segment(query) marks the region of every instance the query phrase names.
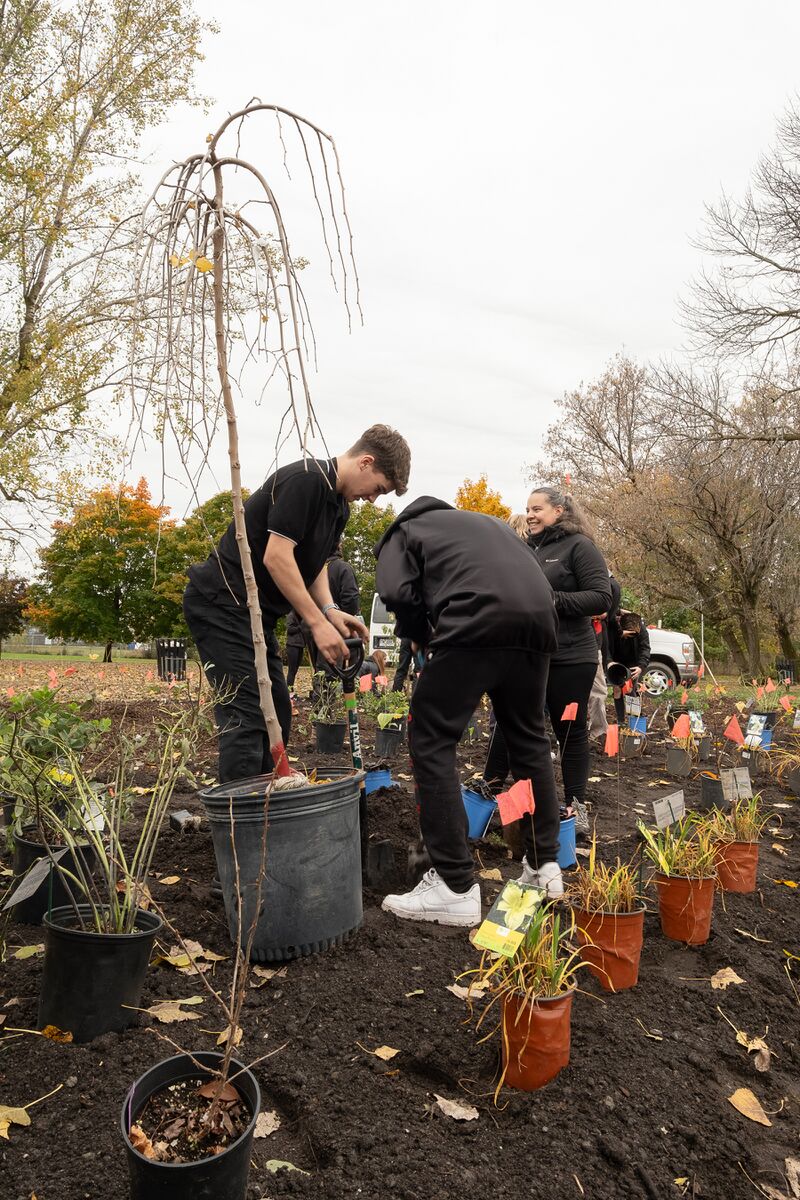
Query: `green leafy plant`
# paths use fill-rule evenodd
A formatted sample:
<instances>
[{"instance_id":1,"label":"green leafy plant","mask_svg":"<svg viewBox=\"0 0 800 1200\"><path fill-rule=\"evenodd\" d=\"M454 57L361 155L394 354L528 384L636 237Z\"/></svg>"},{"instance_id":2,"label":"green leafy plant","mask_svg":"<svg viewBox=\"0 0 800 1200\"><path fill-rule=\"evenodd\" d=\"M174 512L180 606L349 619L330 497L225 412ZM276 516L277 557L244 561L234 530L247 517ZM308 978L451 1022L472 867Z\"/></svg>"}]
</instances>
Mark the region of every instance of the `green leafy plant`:
<instances>
[{"instance_id":1,"label":"green leafy plant","mask_svg":"<svg viewBox=\"0 0 800 1200\"><path fill-rule=\"evenodd\" d=\"M764 813L760 793L748 798L743 798L733 801L728 811L715 808L696 824L707 830L712 841L729 843L736 842L752 843L758 841L771 817Z\"/></svg>"},{"instance_id":2,"label":"green leafy plant","mask_svg":"<svg viewBox=\"0 0 800 1200\"><path fill-rule=\"evenodd\" d=\"M659 872L669 877L679 877L695 879L712 878L716 872L713 844L709 831L688 817L684 818L663 830L652 831L639 821L638 827L644 842L644 852L657 867Z\"/></svg>"},{"instance_id":3,"label":"green leafy plant","mask_svg":"<svg viewBox=\"0 0 800 1200\"><path fill-rule=\"evenodd\" d=\"M409 712L409 700L405 693L388 691L383 693L371 692L364 693L362 697L362 706L365 714L373 718L381 729L386 728L391 722L402 720Z\"/></svg>"},{"instance_id":4,"label":"green leafy plant","mask_svg":"<svg viewBox=\"0 0 800 1200\"><path fill-rule=\"evenodd\" d=\"M637 868L630 862L624 863L617 859L615 865L610 866L598 860L596 836L593 836L587 866L579 862L567 891L567 897L576 909L589 913L632 913L642 907L637 882Z\"/></svg>"},{"instance_id":5,"label":"green leafy plant","mask_svg":"<svg viewBox=\"0 0 800 1200\"><path fill-rule=\"evenodd\" d=\"M313 682L313 693L314 699L311 714L312 721L324 724L332 724L346 720L346 713L342 688L340 681L331 678L322 671L314 673Z\"/></svg>"}]
</instances>

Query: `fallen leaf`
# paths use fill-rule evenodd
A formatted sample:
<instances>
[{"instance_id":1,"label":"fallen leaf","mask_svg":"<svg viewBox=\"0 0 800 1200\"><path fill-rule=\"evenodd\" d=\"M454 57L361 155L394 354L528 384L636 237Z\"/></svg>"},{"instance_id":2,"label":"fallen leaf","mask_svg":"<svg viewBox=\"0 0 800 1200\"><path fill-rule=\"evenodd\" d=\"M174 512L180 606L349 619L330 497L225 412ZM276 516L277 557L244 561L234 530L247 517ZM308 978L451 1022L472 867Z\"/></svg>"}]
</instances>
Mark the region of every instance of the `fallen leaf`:
<instances>
[{"instance_id":1,"label":"fallen leaf","mask_svg":"<svg viewBox=\"0 0 800 1200\"><path fill-rule=\"evenodd\" d=\"M406 998L412 997L420 995L424 995L424 989L416 989L404 994Z\"/></svg>"},{"instance_id":2,"label":"fallen leaf","mask_svg":"<svg viewBox=\"0 0 800 1200\"><path fill-rule=\"evenodd\" d=\"M764 1047L757 1052L754 1058L753 1062L755 1069L762 1073L769 1071L771 1066L771 1053L768 1048Z\"/></svg>"},{"instance_id":3,"label":"fallen leaf","mask_svg":"<svg viewBox=\"0 0 800 1200\"><path fill-rule=\"evenodd\" d=\"M152 895L146 882L138 882L133 884L132 892L137 906L145 910L149 910L152 904ZM117 881L116 889L118 893L126 895L130 894L128 881L124 880Z\"/></svg>"},{"instance_id":4,"label":"fallen leaf","mask_svg":"<svg viewBox=\"0 0 800 1200\"><path fill-rule=\"evenodd\" d=\"M741 928L735 927L735 932L736 932L745 937L760 943L767 944L771 944L770 939L767 939L759 937L753 933Z\"/></svg>"},{"instance_id":5,"label":"fallen leaf","mask_svg":"<svg viewBox=\"0 0 800 1200\"><path fill-rule=\"evenodd\" d=\"M800 1160L793 1158L785 1158L785 1167L787 1180L793 1196L800 1200Z\"/></svg>"},{"instance_id":6,"label":"fallen leaf","mask_svg":"<svg viewBox=\"0 0 800 1200\"><path fill-rule=\"evenodd\" d=\"M750 1038L746 1032L738 1029L736 1037L737 1043L746 1047L750 1051L755 1050L768 1049L767 1045L763 1038L758 1037Z\"/></svg>"},{"instance_id":7,"label":"fallen leaf","mask_svg":"<svg viewBox=\"0 0 800 1200\"><path fill-rule=\"evenodd\" d=\"M771 846L771 849L778 854L785 857L788 857L788 853L786 849L777 843L773 843Z\"/></svg>"},{"instance_id":8,"label":"fallen leaf","mask_svg":"<svg viewBox=\"0 0 800 1200\"><path fill-rule=\"evenodd\" d=\"M153 1159L156 1157L154 1149L151 1141L139 1125L133 1124L130 1129L128 1135L132 1146L141 1154L146 1158Z\"/></svg>"},{"instance_id":9,"label":"fallen leaf","mask_svg":"<svg viewBox=\"0 0 800 1200\"><path fill-rule=\"evenodd\" d=\"M231 1031L230 1027L223 1030L217 1038L216 1045L226 1045L231 1039L233 1046L238 1046L242 1040L243 1034L243 1030L238 1024L232 1038L231 1037Z\"/></svg>"},{"instance_id":10,"label":"fallen leaf","mask_svg":"<svg viewBox=\"0 0 800 1200\"><path fill-rule=\"evenodd\" d=\"M773 1125L764 1111L758 1099L749 1088L739 1088L728 1098L729 1102L743 1115L750 1120L768 1127Z\"/></svg>"},{"instance_id":11,"label":"fallen leaf","mask_svg":"<svg viewBox=\"0 0 800 1200\"><path fill-rule=\"evenodd\" d=\"M158 880L161 885L171 886L180 882L181 882L181 876L177 875L173 875L171 876L163 877Z\"/></svg>"},{"instance_id":12,"label":"fallen leaf","mask_svg":"<svg viewBox=\"0 0 800 1200\"><path fill-rule=\"evenodd\" d=\"M73 1039L72 1032L62 1030L54 1025L46 1025L41 1032L42 1036L58 1043L72 1043Z\"/></svg>"},{"instance_id":13,"label":"fallen leaf","mask_svg":"<svg viewBox=\"0 0 800 1200\"><path fill-rule=\"evenodd\" d=\"M11 1124L17 1124L21 1126L29 1126L31 1122L28 1114L25 1108L11 1107L0 1105L0 1136L6 1140L10 1140L8 1136L8 1131Z\"/></svg>"},{"instance_id":14,"label":"fallen leaf","mask_svg":"<svg viewBox=\"0 0 800 1200\"><path fill-rule=\"evenodd\" d=\"M771 806L780 809L790 809L792 806L786 803L773 803Z\"/></svg>"},{"instance_id":15,"label":"fallen leaf","mask_svg":"<svg viewBox=\"0 0 800 1200\"><path fill-rule=\"evenodd\" d=\"M795 881L780 879L776 879L772 882L786 886L793 889L797 889L799 884Z\"/></svg>"},{"instance_id":16,"label":"fallen leaf","mask_svg":"<svg viewBox=\"0 0 800 1200\"><path fill-rule=\"evenodd\" d=\"M184 1011L182 1005L198 1005L203 1003L203 996L193 996L188 998L158 1002L145 1010L162 1023L172 1023L200 1019L200 1014Z\"/></svg>"},{"instance_id":17,"label":"fallen leaf","mask_svg":"<svg viewBox=\"0 0 800 1200\"><path fill-rule=\"evenodd\" d=\"M261 1111L257 1118L253 1138L265 1138L277 1130L281 1124L280 1118L277 1112L273 1111Z\"/></svg>"},{"instance_id":18,"label":"fallen leaf","mask_svg":"<svg viewBox=\"0 0 800 1200\"><path fill-rule=\"evenodd\" d=\"M410 781L413 777L410 775L398 772L396 777L404 781Z\"/></svg>"},{"instance_id":19,"label":"fallen leaf","mask_svg":"<svg viewBox=\"0 0 800 1200\"><path fill-rule=\"evenodd\" d=\"M445 1115L455 1120L468 1121L479 1118L479 1112L477 1108L469 1105L464 1105L458 1102L450 1100L437 1094L434 1094L438 1106Z\"/></svg>"},{"instance_id":20,"label":"fallen leaf","mask_svg":"<svg viewBox=\"0 0 800 1200\"><path fill-rule=\"evenodd\" d=\"M30 945L22 946L12 953L11 957L22 960L27 959L36 955L44 952L44 944Z\"/></svg>"},{"instance_id":21,"label":"fallen leaf","mask_svg":"<svg viewBox=\"0 0 800 1200\"><path fill-rule=\"evenodd\" d=\"M712 988L725 990L730 984L740 985L745 982L731 967L725 967L716 972L710 979Z\"/></svg>"},{"instance_id":22,"label":"fallen leaf","mask_svg":"<svg viewBox=\"0 0 800 1200\"><path fill-rule=\"evenodd\" d=\"M462 1000L480 1000L485 998L485 992L489 985L487 981L474 981L468 988L457 984L447 985L447 990Z\"/></svg>"},{"instance_id":23,"label":"fallen leaf","mask_svg":"<svg viewBox=\"0 0 800 1200\"><path fill-rule=\"evenodd\" d=\"M601 782L601 776L592 776L588 778L587 782L592 783L597 783Z\"/></svg>"},{"instance_id":24,"label":"fallen leaf","mask_svg":"<svg viewBox=\"0 0 800 1200\"><path fill-rule=\"evenodd\" d=\"M678 1177L673 1180L674 1185L681 1186L687 1185L689 1181L688 1177Z\"/></svg>"},{"instance_id":25,"label":"fallen leaf","mask_svg":"<svg viewBox=\"0 0 800 1200\"><path fill-rule=\"evenodd\" d=\"M502 872L497 868L487 868L479 872L480 877L489 880L493 880L502 881Z\"/></svg>"},{"instance_id":26,"label":"fallen leaf","mask_svg":"<svg viewBox=\"0 0 800 1200\"><path fill-rule=\"evenodd\" d=\"M294 1171L306 1175L310 1173L297 1167L292 1163L288 1161L275 1159L266 1160L265 1166L267 1170L274 1174L283 1169L290 1171Z\"/></svg>"},{"instance_id":27,"label":"fallen leaf","mask_svg":"<svg viewBox=\"0 0 800 1200\"><path fill-rule=\"evenodd\" d=\"M229 1082L225 1082L218 1094L218 1099L223 1102L228 1103L240 1100L241 1096L238 1090ZM217 1090L219 1086L219 1080L212 1079L198 1088L197 1093L204 1098L209 1099L213 1099L217 1094Z\"/></svg>"},{"instance_id":28,"label":"fallen leaf","mask_svg":"<svg viewBox=\"0 0 800 1200\"><path fill-rule=\"evenodd\" d=\"M649 1031L639 1018L635 1019L647 1037L653 1040L660 1041L664 1041L663 1036L655 1032Z\"/></svg>"}]
</instances>

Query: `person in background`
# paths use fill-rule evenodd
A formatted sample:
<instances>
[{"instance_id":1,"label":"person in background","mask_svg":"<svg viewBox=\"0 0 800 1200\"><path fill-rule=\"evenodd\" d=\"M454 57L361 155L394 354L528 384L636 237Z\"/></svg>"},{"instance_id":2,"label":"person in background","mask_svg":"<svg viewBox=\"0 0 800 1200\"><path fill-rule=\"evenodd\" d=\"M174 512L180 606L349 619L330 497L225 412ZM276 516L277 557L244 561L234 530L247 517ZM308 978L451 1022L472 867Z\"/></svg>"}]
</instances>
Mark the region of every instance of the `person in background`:
<instances>
[{"instance_id":1,"label":"person in background","mask_svg":"<svg viewBox=\"0 0 800 1200\"><path fill-rule=\"evenodd\" d=\"M416 673L411 638L401 638L399 644L398 664L391 690L398 692L403 691L410 670L413 678Z\"/></svg>"},{"instance_id":2,"label":"person in background","mask_svg":"<svg viewBox=\"0 0 800 1200\"><path fill-rule=\"evenodd\" d=\"M386 678L387 661L384 652L380 650L375 650L366 656L359 671L359 678L369 674L374 681L379 677Z\"/></svg>"},{"instance_id":3,"label":"person in background","mask_svg":"<svg viewBox=\"0 0 800 1200\"><path fill-rule=\"evenodd\" d=\"M587 724L588 701L597 669L597 638L592 623L592 615L609 610L612 598L608 567L596 544L588 521L571 494L547 485L533 489L527 503L528 544L552 589L558 621L558 645L550 660L546 700L550 719L559 744L566 816L576 816L576 834L588 835L589 825L585 799L590 760ZM483 777L494 791L501 790L508 772L508 763L501 713L490 745ZM562 720L566 708L576 702L577 712L573 719Z\"/></svg>"},{"instance_id":4,"label":"person in background","mask_svg":"<svg viewBox=\"0 0 800 1200\"><path fill-rule=\"evenodd\" d=\"M302 663L306 642L301 620L295 611L291 610L287 617L286 630L286 640L285 644L287 663L287 673L286 682L289 690L294 697L294 685L298 670Z\"/></svg>"},{"instance_id":5,"label":"person in background","mask_svg":"<svg viewBox=\"0 0 800 1200\"><path fill-rule=\"evenodd\" d=\"M342 558L342 544L341 539L327 562L328 580L332 598L337 607L343 612L360 619L360 596L357 582L353 567ZM314 664L315 671L322 671L331 678L337 677L331 666L323 655L317 651Z\"/></svg>"},{"instance_id":6,"label":"person in background","mask_svg":"<svg viewBox=\"0 0 800 1200\"><path fill-rule=\"evenodd\" d=\"M533 820L525 821L526 859L521 882L541 887L552 897L563 895L563 883L557 861L559 824L557 799L549 742L544 725L544 700L550 653L556 646L556 619L551 591L527 547L496 517L456 509L438 498L422 497L406 508L389 528L377 546L376 587L385 605L397 618L396 632L425 650L425 661L409 706L409 747L417 792L421 832L433 866L410 893L385 896L383 908L402 918L460 926L474 926L481 917L480 893L467 837L468 825L457 772L456 748L462 732L484 693L488 693L506 732L511 769L514 779L530 779L536 803Z\"/></svg>"},{"instance_id":7,"label":"person in background","mask_svg":"<svg viewBox=\"0 0 800 1200\"><path fill-rule=\"evenodd\" d=\"M621 663L629 668L629 678L631 683L635 689L649 665L650 657L650 642L649 635L642 619L639 615L628 610L621 609L608 625L609 661ZM615 711L619 725L624 725L626 720L624 693L622 688L615 686L613 690Z\"/></svg>"}]
</instances>

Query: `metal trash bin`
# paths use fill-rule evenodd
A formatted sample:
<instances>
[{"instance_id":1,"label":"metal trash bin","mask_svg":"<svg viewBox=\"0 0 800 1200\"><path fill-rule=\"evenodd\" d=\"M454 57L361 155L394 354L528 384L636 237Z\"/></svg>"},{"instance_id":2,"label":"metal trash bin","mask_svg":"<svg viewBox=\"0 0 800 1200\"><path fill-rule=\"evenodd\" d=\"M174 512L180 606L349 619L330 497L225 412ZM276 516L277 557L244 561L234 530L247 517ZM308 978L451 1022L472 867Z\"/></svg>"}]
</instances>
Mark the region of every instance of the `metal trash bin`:
<instances>
[{"instance_id":1,"label":"metal trash bin","mask_svg":"<svg viewBox=\"0 0 800 1200\"><path fill-rule=\"evenodd\" d=\"M183 681L186 677L186 640L179 638L159 638L155 640L156 650L158 679L162 681Z\"/></svg>"},{"instance_id":2,"label":"metal trash bin","mask_svg":"<svg viewBox=\"0 0 800 1200\"><path fill-rule=\"evenodd\" d=\"M796 660L789 659L782 657L777 657L775 665L776 674L780 682L786 683L791 685L798 681L797 665Z\"/></svg>"}]
</instances>

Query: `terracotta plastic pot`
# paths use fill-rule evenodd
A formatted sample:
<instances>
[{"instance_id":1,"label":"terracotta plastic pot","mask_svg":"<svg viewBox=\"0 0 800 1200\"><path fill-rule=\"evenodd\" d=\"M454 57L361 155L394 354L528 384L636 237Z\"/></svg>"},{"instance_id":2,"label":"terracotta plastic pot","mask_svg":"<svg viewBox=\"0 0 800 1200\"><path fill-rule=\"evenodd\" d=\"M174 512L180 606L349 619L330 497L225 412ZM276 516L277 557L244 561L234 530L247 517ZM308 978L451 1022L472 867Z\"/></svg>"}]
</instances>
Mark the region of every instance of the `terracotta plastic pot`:
<instances>
[{"instance_id":1,"label":"terracotta plastic pot","mask_svg":"<svg viewBox=\"0 0 800 1200\"><path fill-rule=\"evenodd\" d=\"M643 941L644 906L631 913L587 912L576 909L575 914L581 957L588 965L590 972L598 979L605 990L618 992L635 986L638 981L639 964Z\"/></svg>"},{"instance_id":2,"label":"terracotta plastic pot","mask_svg":"<svg viewBox=\"0 0 800 1200\"><path fill-rule=\"evenodd\" d=\"M533 1002L527 1001L522 994L509 994L504 998L502 1028L504 1081L507 1085L521 1090L532 1091L542 1087L555 1077L569 1063L571 1007L574 993L574 989L556 998L543 998Z\"/></svg>"},{"instance_id":3,"label":"terracotta plastic pot","mask_svg":"<svg viewBox=\"0 0 800 1200\"><path fill-rule=\"evenodd\" d=\"M741 893L751 893L755 891L759 854L759 844L755 842L717 842L715 848L715 857L717 868L717 877L719 886L723 891Z\"/></svg>"},{"instance_id":4,"label":"terracotta plastic pot","mask_svg":"<svg viewBox=\"0 0 800 1200\"><path fill-rule=\"evenodd\" d=\"M692 879L677 876L673 877L657 874L656 880L659 896L659 907L662 932L670 939L693 945L701 945L708 941L710 933L716 878Z\"/></svg>"}]
</instances>

